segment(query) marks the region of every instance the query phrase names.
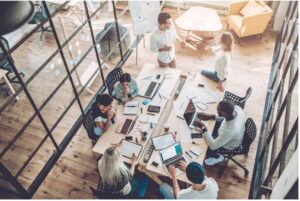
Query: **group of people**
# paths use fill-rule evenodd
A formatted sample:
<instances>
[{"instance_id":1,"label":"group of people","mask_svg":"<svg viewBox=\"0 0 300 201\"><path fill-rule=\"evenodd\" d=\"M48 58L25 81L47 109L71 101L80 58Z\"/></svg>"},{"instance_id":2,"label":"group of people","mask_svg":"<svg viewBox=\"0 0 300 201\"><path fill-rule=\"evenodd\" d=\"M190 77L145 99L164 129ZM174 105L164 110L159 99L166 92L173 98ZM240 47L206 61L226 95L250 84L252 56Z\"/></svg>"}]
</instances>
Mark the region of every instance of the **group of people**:
<instances>
[{"instance_id":1,"label":"group of people","mask_svg":"<svg viewBox=\"0 0 300 201\"><path fill-rule=\"evenodd\" d=\"M186 46L185 41L181 40L176 33L170 14L165 12L161 12L158 17L158 26L153 32L150 39L150 50L157 53L157 57L158 63L160 67L167 67L176 68L175 49L175 45L176 39L179 39L181 48L183 48ZM222 91L224 91L224 84L227 79L229 74L229 70L231 63L232 52L234 44L234 40L232 34L229 32L223 32L220 37L219 42L219 46L213 47L207 46L206 49L213 51L216 55L216 57L213 71L206 70L202 70L201 73L203 75L217 83L217 88Z\"/></svg>"},{"instance_id":2,"label":"group of people","mask_svg":"<svg viewBox=\"0 0 300 201\"><path fill-rule=\"evenodd\" d=\"M245 115L242 108L227 101L220 101L217 107L217 115L201 113L197 114L198 119L194 125L206 130L205 126L201 121L216 120L213 132L205 132L203 136L208 146L204 163L208 166L212 166L223 161L225 157L221 154L229 150L235 149L242 144L245 127ZM100 189L104 194L108 194L115 198L133 195L139 198L144 198L149 183L149 179L143 172L141 167L136 168L137 158L134 154L129 168L123 162L118 150L118 146L112 146L106 150L104 154L98 163L101 180ZM176 169L172 165L167 168L172 180L172 187L168 184L161 182L159 189L162 195L167 199L216 199L219 191L217 182L212 178L206 178L204 168L197 162L186 163L182 161L179 164L179 168L184 171L187 177L192 184L189 188L180 190L176 176ZM176 32L172 24L171 17L168 13L163 12L159 14L158 21L159 27L151 34L151 50L158 53L158 64L162 67L176 67L174 42L176 41ZM233 39L230 33L224 32L220 38L220 49L214 67L215 71L208 71L204 70L200 73L205 76L218 83L217 88L224 91L224 83L227 79L231 60L231 52L233 48ZM92 106L92 114L95 122L94 129L95 136L99 136L108 129L116 114L112 107L113 98L109 94L97 95L96 101ZM124 103L138 95L138 87L136 82L128 73L124 73L114 87L114 95L120 102ZM185 41L180 41L181 46L185 48Z\"/></svg>"}]
</instances>

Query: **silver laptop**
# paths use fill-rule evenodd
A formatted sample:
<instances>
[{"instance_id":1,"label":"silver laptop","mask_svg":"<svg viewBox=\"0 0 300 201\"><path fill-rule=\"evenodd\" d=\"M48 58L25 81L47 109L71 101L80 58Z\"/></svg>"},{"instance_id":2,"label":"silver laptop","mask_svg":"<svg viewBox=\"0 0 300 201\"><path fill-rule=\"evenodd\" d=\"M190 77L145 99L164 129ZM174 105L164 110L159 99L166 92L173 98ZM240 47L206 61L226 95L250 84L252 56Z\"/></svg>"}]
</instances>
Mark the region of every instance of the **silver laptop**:
<instances>
[{"instance_id":1,"label":"silver laptop","mask_svg":"<svg viewBox=\"0 0 300 201\"><path fill-rule=\"evenodd\" d=\"M176 169L176 175L181 175L179 174L183 173L179 168L179 162L182 161L186 161L184 162L188 163L188 161L183 154L183 151L181 146L180 143L176 143L164 149L159 151L160 156L163 165L168 174L169 174L167 169L169 165L174 165Z\"/></svg>"}]
</instances>

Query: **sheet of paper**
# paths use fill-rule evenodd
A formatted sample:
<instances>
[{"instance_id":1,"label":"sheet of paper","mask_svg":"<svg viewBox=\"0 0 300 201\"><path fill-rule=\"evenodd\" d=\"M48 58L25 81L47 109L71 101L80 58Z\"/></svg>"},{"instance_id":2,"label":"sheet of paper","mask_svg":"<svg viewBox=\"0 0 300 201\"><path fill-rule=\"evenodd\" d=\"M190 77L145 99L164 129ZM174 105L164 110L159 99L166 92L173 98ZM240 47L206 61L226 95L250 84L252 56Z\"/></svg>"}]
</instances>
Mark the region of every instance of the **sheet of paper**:
<instances>
[{"instance_id":1,"label":"sheet of paper","mask_svg":"<svg viewBox=\"0 0 300 201\"><path fill-rule=\"evenodd\" d=\"M186 125L182 125L181 127L180 125L180 142L183 143L192 143L191 133L191 129Z\"/></svg>"},{"instance_id":2,"label":"sheet of paper","mask_svg":"<svg viewBox=\"0 0 300 201\"><path fill-rule=\"evenodd\" d=\"M120 148L120 152L122 156L129 158L131 158L133 153L138 157L139 157L140 151L141 153L142 145L140 145L130 142L126 140L123 140Z\"/></svg>"},{"instance_id":3,"label":"sheet of paper","mask_svg":"<svg viewBox=\"0 0 300 201\"><path fill-rule=\"evenodd\" d=\"M175 110L176 115L182 118L183 118L183 114L186 108L188 103L188 99L186 98L183 98L179 99L175 100L177 101L173 101L173 106Z\"/></svg>"}]
</instances>

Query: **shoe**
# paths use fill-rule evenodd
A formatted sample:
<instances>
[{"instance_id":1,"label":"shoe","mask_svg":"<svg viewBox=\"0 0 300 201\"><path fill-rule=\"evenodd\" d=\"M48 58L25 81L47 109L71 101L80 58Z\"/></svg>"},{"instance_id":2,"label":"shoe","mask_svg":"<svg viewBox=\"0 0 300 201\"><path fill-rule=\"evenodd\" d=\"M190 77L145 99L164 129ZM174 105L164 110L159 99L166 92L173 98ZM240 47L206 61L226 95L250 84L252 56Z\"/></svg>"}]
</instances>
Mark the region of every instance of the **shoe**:
<instances>
[{"instance_id":1,"label":"shoe","mask_svg":"<svg viewBox=\"0 0 300 201\"><path fill-rule=\"evenodd\" d=\"M204 161L207 166L213 166L217 164L218 163L222 162L224 160L224 156L220 154L217 154L220 156L217 158L212 158L214 157L209 158Z\"/></svg>"}]
</instances>

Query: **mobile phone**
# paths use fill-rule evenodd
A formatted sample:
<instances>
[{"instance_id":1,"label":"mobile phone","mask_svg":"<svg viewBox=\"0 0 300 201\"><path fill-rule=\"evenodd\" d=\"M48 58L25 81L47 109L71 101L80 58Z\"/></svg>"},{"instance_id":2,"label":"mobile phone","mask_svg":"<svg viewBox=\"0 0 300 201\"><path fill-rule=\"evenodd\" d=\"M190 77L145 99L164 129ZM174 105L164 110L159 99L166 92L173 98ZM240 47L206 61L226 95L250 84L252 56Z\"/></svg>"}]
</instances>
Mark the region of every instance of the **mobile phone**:
<instances>
[{"instance_id":1,"label":"mobile phone","mask_svg":"<svg viewBox=\"0 0 300 201\"><path fill-rule=\"evenodd\" d=\"M149 105L147 111L153 113L159 113L160 111L160 106Z\"/></svg>"},{"instance_id":2,"label":"mobile phone","mask_svg":"<svg viewBox=\"0 0 300 201\"><path fill-rule=\"evenodd\" d=\"M194 138L202 138L202 136L203 138L202 133L192 133L191 136L192 140Z\"/></svg>"},{"instance_id":3,"label":"mobile phone","mask_svg":"<svg viewBox=\"0 0 300 201\"><path fill-rule=\"evenodd\" d=\"M153 165L154 167L158 167L159 164L156 162L154 161L150 164Z\"/></svg>"},{"instance_id":4,"label":"mobile phone","mask_svg":"<svg viewBox=\"0 0 300 201\"><path fill-rule=\"evenodd\" d=\"M204 87L204 85L202 84L198 84L198 87Z\"/></svg>"},{"instance_id":5,"label":"mobile phone","mask_svg":"<svg viewBox=\"0 0 300 201\"><path fill-rule=\"evenodd\" d=\"M131 136L125 136L125 140L132 140L134 138Z\"/></svg>"},{"instance_id":6,"label":"mobile phone","mask_svg":"<svg viewBox=\"0 0 300 201\"><path fill-rule=\"evenodd\" d=\"M159 74L157 74L156 77L156 79L160 79L161 75Z\"/></svg>"}]
</instances>

